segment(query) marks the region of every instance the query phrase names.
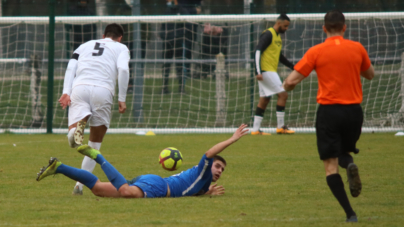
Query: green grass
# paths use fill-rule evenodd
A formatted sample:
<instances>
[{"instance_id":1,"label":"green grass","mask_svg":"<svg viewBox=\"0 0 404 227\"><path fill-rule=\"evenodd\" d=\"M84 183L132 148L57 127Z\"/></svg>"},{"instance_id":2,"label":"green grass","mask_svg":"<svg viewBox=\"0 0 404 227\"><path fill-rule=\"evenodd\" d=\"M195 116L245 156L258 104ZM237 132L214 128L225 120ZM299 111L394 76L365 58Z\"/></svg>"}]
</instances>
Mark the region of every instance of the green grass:
<instances>
[{"instance_id":1,"label":"green grass","mask_svg":"<svg viewBox=\"0 0 404 227\"><path fill-rule=\"evenodd\" d=\"M74 182L62 175L46 178L40 182L35 182L36 174L40 167L47 164L49 157L58 157L63 163L79 168L83 157L73 149L68 147L65 135L30 135L0 134L0 226L311 226L346 226L344 213L327 186L322 162L318 159L315 134L300 134L289 136L274 135L265 137L255 136L246 136L221 154L227 159L228 165L219 182L227 189L225 195L213 197L208 196L179 198L138 199L116 199L95 197L86 187L83 196L71 196ZM402 190L404 186L404 157L403 153L404 139L390 134L363 134L358 144L361 152L353 158L359 167L363 185L362 194L357 198L349 197L352 205L359 217L359 223L354 226L401 226L404 221L404 194ZM165 177L174 173L163 170L158 164L158 154L164 148L170 146L178 147L184 157L184 163L179 171L189 168L198 163L203 153L216 143L228 138L230 134L204 135L160 135L149 137L130 135L107 135L101 149L105 157L128 179L141 174L152 173ZM94 173L103 181L107 180L98 165ZM346 182L345 170L341 170L342 179Z\"/></svg>"}]
</instances>

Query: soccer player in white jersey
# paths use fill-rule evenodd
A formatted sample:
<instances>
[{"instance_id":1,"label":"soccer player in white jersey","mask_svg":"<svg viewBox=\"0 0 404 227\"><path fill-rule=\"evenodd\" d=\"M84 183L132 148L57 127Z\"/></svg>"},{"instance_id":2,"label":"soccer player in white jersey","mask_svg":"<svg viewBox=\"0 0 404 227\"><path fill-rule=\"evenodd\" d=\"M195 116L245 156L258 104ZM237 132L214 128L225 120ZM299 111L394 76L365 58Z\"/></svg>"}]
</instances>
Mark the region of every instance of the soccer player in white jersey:
<instances>
[{"instance_id":1,"label":"soccer player in white jersey","mask_svg":"<svg viewBox=\"0 0 404 227\"><path fill-rule=\"evenodd\" d=\"M90 127L89 144L92 148L99 150L104 136L109 127L112 114L111 109L115 92L116 79L118 79L119 94L118 99L120 113L124 113L126 109L126 96L129 79L129 65L130 53L128 47L120 43L124 33L122 26L114 23L107 25L102 39L89 41L79 46L74 52L68 64L65 75L63 93L59 100L59 102L63 109L70 105L68 119L69 130L67 135L69 144L73 149L82 144L85 125L88 121ZM82 169L92 172L95 168L96 162L86 156L82 163ZM82 195L83 184L78 181L73 191L73 195Z\"/></svg>"}]
</instances>

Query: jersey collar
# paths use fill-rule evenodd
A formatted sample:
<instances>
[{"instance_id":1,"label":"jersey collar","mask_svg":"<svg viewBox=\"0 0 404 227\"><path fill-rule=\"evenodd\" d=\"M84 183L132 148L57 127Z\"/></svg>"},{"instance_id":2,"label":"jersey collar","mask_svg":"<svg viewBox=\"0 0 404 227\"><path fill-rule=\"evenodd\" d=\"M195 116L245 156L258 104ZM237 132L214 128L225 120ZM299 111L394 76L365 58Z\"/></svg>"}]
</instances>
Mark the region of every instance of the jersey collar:
<instances>
[{"instance_id":1,"label":"jersey collar","mask_svg":"<svg viewBox=\"0 0 404 227\"><path fill-rule=\"evenodd\" d=\"M332 41L338 39L342 40L343 38L344 40L343 36L333 36L325 39L327 40L325 41Z\"/></svg>"}]
</instances>

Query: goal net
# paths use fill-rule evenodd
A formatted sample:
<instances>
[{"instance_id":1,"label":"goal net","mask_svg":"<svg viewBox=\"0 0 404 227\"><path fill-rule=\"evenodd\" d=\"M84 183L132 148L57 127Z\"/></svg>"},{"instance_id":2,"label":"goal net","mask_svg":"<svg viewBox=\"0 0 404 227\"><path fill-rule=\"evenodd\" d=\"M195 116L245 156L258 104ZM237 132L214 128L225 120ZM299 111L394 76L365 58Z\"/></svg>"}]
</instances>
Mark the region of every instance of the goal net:
<instances>
[{"instance_id":1,"label":"goal net","mask_svg":"<svg viewBox=\"0 0 404 227\"><path fill-rule=\"evenodd\" d=\"M130 71L131 77L126 103L128 108L126 114L119 114L116 94L113 106L113 114L109 133L128 133L152 130L158 133L213 133L230 132L242 123L252 125L255 109L259 98L252 54L262 31L273 25L278 15L262 15L144 16L70 17L56 17L54 60L54 76L53 97L48 96L48 43L49 21L47 17L0 17L0 126L1 130L19 133L46 132L47 99L53 98L53 133L66 133L68 110L62 110L57 101L62 93L65 69L73 50L86 41L100 38L107 23L120 23L126 31L122 41L131 49ZM347 30L344 37L364 44L377 74L372 81L362 80L364 96L362 105L364 112L364 131L393 131L402 130L404 126L404 63L403 59L404 45L404 13L346 13ZM290 14L291 23L287 32L283 36L283 54L295 64L309 48L324 41L326 36L322 29L324 14ZM300 132L314 132L316 109L317 79L314 72L290 93L285 112L285 121L289 127ZM276 126L276 97L268 104L262 124L262 130L273 133ZM283 80L291 71L280 63L278 72Z\"/></svg>"}]
</instances>

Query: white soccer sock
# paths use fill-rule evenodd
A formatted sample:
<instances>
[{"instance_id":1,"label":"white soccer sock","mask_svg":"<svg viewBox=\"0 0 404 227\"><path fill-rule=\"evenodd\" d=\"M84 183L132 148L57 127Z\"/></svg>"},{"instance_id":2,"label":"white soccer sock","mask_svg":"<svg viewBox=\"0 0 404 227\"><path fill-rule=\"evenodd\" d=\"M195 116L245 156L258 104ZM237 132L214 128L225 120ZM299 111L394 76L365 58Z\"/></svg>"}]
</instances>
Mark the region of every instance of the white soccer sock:
<instances>
[{"instance_id":1,"label":"white soccer sock","mask_svg":"<svg viewBox=\"0 0 404 227\"><path fill-rule=\"evenodd\" d=\"M263 117L261 116L256 116L255 114L254 119L253 127L252 131L254 132L259 130L261 125L261 123L263 119Z\"/></svg>"},{"instance_id":2,"label":"white soccer sock","mask_svg":"<svg viewBox=\"0 0 404 227\"><path fill-rule=\"evenodd\" d=\"M285 124L284 125L284 120L285 112L276 111L278 112L276 112L277 120L277 128L280 128L284 126Z\"/></svg>"},{"instance_id":3,"label":"white soccer sock","mask_svg":"<svg viewBox=\"0 0 404 227\"><path fill-rule=\"evenodd\" d=\"M92 159L86 156L85 156L83 160L81 169L86 170L90 172L93 172L94 168L95 168L96 164L95 160ZM97 150L100 150L101 144L102 143L89 141L88 144L91 147ZM77 181L76 186L79 186L80 190L82 190L84 185L79 182L78 183Z\"/></svg>"},{"instance_id":4,"label":"white soccer sock","mask_svg":"<svg viewBox=\"0 0 404 227\"><path fill-rule=\"evenodd\" d=\"M72 148L74 148L74 133L76 128L71 128L73 129L70 129L67 135L68 139L69 146Z\"/></svg>"}]
</instances>

